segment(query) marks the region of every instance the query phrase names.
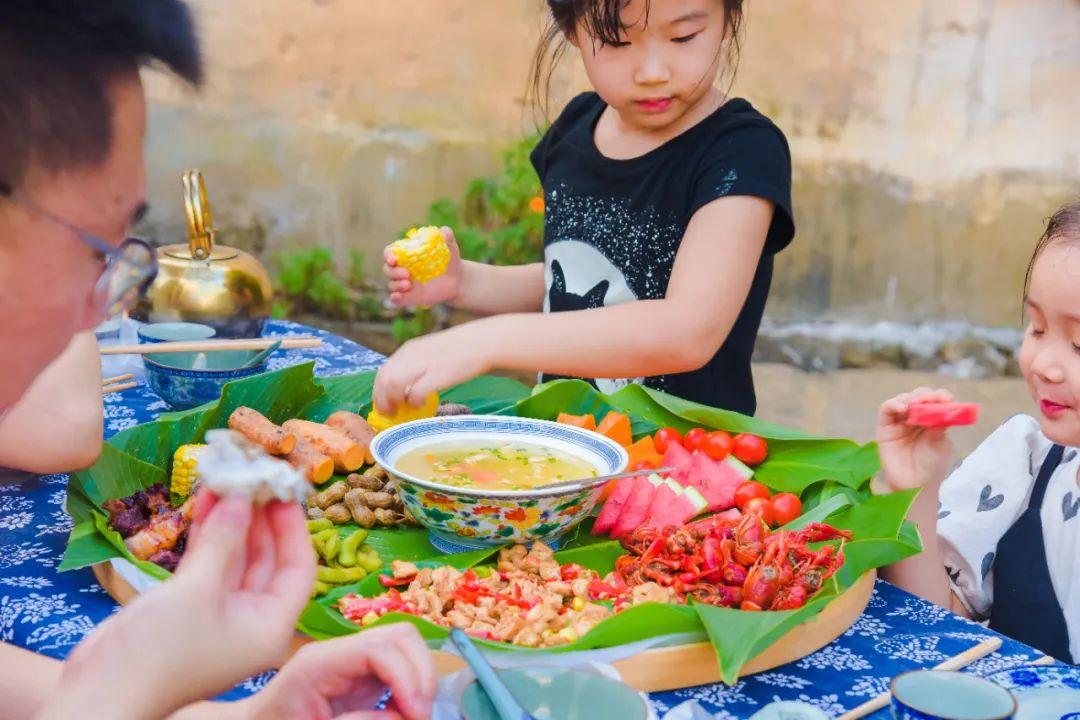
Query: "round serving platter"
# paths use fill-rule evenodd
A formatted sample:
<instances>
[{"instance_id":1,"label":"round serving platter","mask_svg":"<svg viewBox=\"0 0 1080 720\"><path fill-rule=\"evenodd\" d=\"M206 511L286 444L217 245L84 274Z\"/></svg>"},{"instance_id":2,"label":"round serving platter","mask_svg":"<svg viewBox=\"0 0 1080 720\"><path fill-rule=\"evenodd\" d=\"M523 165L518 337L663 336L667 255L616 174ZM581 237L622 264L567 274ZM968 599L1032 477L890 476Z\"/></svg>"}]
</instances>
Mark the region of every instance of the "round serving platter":
<instances>
[{"instance_id":1,"label":"round serving platter","mask_svg":"<svg viewBox=\"0 0 1080 720\"><path fill-rule=\"evenodd\" d=\"M877 571L870 570L844 592L834 599L814 618L795 627L743 666L740 676L762 672L795 661L820 649L838 637L850 627L864 611L872 595ZM663 691L717 682L721 679L714 649L709 642L693 642L685 644L649 649L611 663L628 685L640 691L649 692ZM121 605L129 602L139 593L116 568L111 561L94 565L92 569L99 583ZM465 662L457 655L442 651L434 651L435 659L440 674L448 674L465 669ZM313 640L297 634L292 651Z\"/></svg>"}]
</instances>

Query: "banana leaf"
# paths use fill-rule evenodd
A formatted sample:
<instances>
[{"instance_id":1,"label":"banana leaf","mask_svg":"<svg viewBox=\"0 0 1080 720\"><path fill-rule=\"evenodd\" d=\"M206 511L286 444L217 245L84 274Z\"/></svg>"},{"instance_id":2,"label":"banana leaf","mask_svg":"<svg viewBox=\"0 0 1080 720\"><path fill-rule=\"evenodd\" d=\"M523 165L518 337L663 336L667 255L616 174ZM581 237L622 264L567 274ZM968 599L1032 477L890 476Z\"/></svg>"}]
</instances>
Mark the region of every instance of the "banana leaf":
<instances>
[{"instance_id":1,"label":"banana leaf","mask_svg":"<svg viewBox=\"0 0 1080 720\"><path fill-rule=\"evenodd\" d=\"M743 664L795 625L810 618L869 569L893 562L922 550L916 528L903 521L914 493L874 497L869 492L869 479L878 469L875 446L822 438L733 413L705 407L634 385L607 396L581 381L557 381L536 388L531 395L526 387L505 378L480 377L443 394L447 402L465 402L476 412L553 419L561 412L602 415L613 409L629 414L636 437L665 425L684 430L697 426L760 434L769 439L770 458L757 469L756 477L774 489L800 493L805 512L791 527L820 520L853 531L856 539L844 545L845 562L841 569L806 606L796 611L751 613L695 604L683 605L643 604L604 620L577 641L546 652L560 652L614 646L667 634L695 633L713 640L724 681L733 682ZM158 420L126 430L106 442L99 462L71 477L67 507L75 522L61 567L64 571L123 556L158 578L169 575L156 566L134 559L116 533L109 529L100 505L106 500L127 495L166 479L172 453L181 444L200 441L207 429L224 426L229 415L238 405L252 406L278 423L295 416L319 421L340 408L364 412L370 407L373 372L316 380L308 363L228 384L220 400L192 410L164 415ZM440 557L421 528L374 529L366 540L385 560L401 559L428 564L454 564L462 568L490 560L487 551ZM328 638L361 631L333 608L338 599L350 591L369 596L383 591L375 575L358 584L340 588L309 603L297 626L313 638ZM616 543L589 534L590 519L566 537L557 558L607 573L622 550ZM375 624L404 620L417 626L424 636L436 642L446 637L445 629L415 617L393 613ZM518 647L484 642L491 647L523 651Z\"/></svg>"},{"instance_id":2,"label":"banana leaf","mask_svg":"<svg viewBox=\"0 0 1080 720\"><path fill-rule=\"evenodd\" d=\"M120 556L158 578L166 571L153 564L138 560L128 552L118 534L107 530L101 506L106 500L130 495L158 482L167 484L172 455L181 444L201 442L207 429L225 427L231 411L240 406L252 407L278 423L297 417L320 421L337 410L366 411L370 406L375 373L369 372L315 379L311 362L227 383L219 400L187 411L161 414L160 419L121 431L104 444L98 461L90 468L73 474L69 482L67 508L75 523L59 569L77 569ZM525 386L506 378L481 376L442 394L447 402L464 402L479 413L506 412L529 393ZM421 529L410 528L374 531L367 542L390 558L417 559L437 554Z\"/></svg>"}]
</instances>

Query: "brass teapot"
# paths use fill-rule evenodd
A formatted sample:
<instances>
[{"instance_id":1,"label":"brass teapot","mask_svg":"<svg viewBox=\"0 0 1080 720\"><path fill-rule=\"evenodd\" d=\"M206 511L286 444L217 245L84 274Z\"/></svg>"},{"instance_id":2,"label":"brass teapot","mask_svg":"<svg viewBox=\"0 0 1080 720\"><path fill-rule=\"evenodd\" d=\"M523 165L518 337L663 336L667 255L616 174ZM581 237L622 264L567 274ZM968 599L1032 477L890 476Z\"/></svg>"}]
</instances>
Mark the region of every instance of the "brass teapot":
<instances>
[{"instance_id":1,"label":"brass teapot","mask_svg":"<svg viewBox=\"0 0 1080 720\"><path fill-rule=\"evenodd\" d=\"M154 282L133 313L134 317L145 322L183 321L200 323L214 327L219 338L256 337L260 335L271 310L273 295L271 281L267 270L255 257L243 251L215 243L216 233L202 175L198 170L189 170L182 177L189 241L160 247L157 251L159 271Z\"/></svg>"}]
</instances>

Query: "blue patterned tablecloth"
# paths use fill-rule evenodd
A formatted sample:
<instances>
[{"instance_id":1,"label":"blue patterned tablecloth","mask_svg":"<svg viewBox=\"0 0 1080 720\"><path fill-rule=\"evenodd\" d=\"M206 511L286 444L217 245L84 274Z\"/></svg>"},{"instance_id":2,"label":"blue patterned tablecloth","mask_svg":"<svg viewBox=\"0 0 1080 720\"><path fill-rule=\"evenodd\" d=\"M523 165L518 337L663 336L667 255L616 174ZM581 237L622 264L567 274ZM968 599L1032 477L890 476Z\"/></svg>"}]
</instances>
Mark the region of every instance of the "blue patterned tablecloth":
<instances>
[{"instance_id":1,"label":"blue patterned tablecloth","mask_svg":"<svg viewBox=\"0 0 1080 720\"><path fill-rule=\"evenodd\" d=\"M653 694L649 697L659 714L687 700L694 699L721 720L744 719L774 700L804 700L836 716L887 689L890 678L905 670L933 665L995 633L880 581L865 613L843 636L821 650L787 666L739 680L734 686L711 685ZM41 476L20 485L0 486L0 639L55 658L64 658L94 627L119 608L97 583L90 569L56 573L72 524L64 509L67 475ZM383 360L379 354L324 331L276 320L268 326L267 335L318 334L325 342L320 348L278 352L270 363L271 369L313 360L318 375L334 375L374 368ZM105 428L107 436L155 418L168 407L143 384L133 389L105 396ZM1041 655L1016 641L1006 640L1000 651L976 663L970 671L983 674L1025 663ZM246 681L225 697L238 698L256 691L266 683L269 674ZM870 717L887 719L887 710Z\"/></svg>"}]
</instances>

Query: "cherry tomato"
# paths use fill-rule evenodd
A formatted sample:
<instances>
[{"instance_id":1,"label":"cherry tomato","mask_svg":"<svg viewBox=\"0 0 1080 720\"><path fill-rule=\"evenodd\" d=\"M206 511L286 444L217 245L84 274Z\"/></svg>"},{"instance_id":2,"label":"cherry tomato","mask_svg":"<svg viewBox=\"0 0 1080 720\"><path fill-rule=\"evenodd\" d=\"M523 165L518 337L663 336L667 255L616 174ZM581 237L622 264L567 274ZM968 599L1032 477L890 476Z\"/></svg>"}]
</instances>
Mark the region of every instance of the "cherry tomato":
<instances>
[{"instance_id":1,"label":"cherry tomato","mask_svg":"<svg viewBox=\"0 0 1080 720\"><path fill-rule=\"evenodd\" d=\"M670 427L666 427L658 430L654 437L654 444L658 453L663 454L667 452L668 447L672 444L682 445L683 441L682 433L675 429Z\"/></svg>"},{"instance_id":2,"label":"cherry tomato","mask_svg":"<svg viewBox=\"0 0 1080 720\"><path fill-rule=\"evenodd\" d=\"M749 434L739 434L734 437L733 441L732 454L739 460L747 465L754 466L763 462L766 458L768 454L768 449L765 440L757 436Z\"/></svg>"},{"instance_id":3,"label":"cherry tomato","mask_svg":"<svg viewBox=\"0 0 1080 720\"><path fill-rule=\"evenodd\" d=\"M754 497L747 502L743 512L748 514L752 513L760 515L767 525L771 526L775 524L775 519L772 506L767 498L759 497Z\"/></svg>"},{"instance_id":4,"label":"cherry tomato","mask_svg":"<svg viewBox=\"0 0 1080 720\"><path fill-rule=\"evenodd\" d=\"M709 434L702 428L694 428L686 433L683 444L686 449L691 452L702 450Z\"/></svg>"},{"instance_id":5,"label":"cherry tomato","mask_svg":"<svg viewBox=\"0 0 1080 720\"><path fill-rule=\"evenodd\" d=\"M651 461L643 460L636 463L628 469L633 472L644 470L649 470L657 468Z\"/></svg>"},{"instance_id":6,"label":"cherry tomato","mask_svg":"<svg viewBox=\"0 0 1080 720\"><path fill-rule=\"evenodd\" d=\"M706 454L713 460L720 461L724 459L731 453L733 445L733 441L730 435L721 430L709 433L703 448Z\"/></svg>"},{"instance_id":7,"label":"cherry tomato","mask_svg":"<svg viewBox=\"0 0 1080 720\"><path fill-rule=\"evenodd\" d=\"M784 525L799 517L802 513L802 505L799 497L791 493L779 493L771 499L771 506L776 524L780 525Z\"/></svg>"},{"instance_id":8,"label":"cherry tomato","mask_svg":"<svg viewBox=\"0 0 1080 720\"><path fill-rule=\"evenodd\" d=\"M754 498L760 498L768 500L771 494L768 488L760 482L754 481L747 481L738 486L735 493L735 501L736 507L745 512L747 503Z\"/></svg>"}]
</instances>

